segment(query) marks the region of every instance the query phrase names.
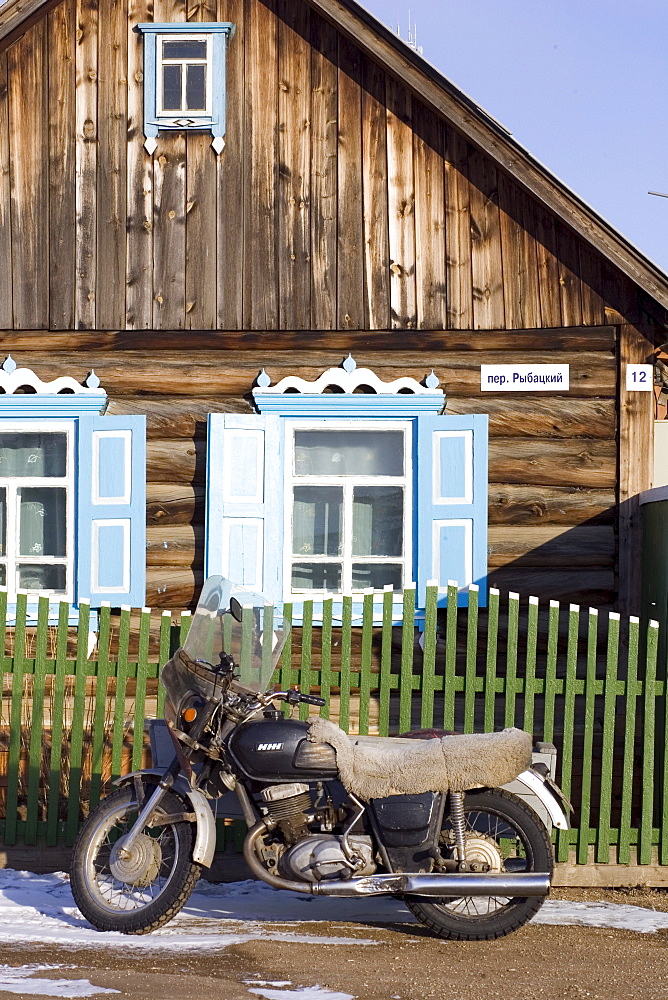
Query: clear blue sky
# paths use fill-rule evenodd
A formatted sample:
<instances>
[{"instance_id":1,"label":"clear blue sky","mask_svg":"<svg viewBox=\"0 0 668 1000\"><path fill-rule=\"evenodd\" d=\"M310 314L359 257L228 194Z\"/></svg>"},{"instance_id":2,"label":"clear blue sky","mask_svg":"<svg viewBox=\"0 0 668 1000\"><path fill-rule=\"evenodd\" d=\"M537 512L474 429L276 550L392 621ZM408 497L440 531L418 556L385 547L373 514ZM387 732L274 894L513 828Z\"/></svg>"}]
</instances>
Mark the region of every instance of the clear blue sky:
<instances>
[{"instance_id":1,"label":"clear blue sky","mask_svg":"<svg viewBox=\"0 0 668 1000\"><path fill-rule=\"evenodd\" d=\"M514 138L658 265L668 272L668 199L649 196L647 190L668 191L668 0L470 0L360 0L366 8L391 28L400 23L402 38L407 39L409 7L424 57L513 133Z\"/></svg>"}]
</instances>

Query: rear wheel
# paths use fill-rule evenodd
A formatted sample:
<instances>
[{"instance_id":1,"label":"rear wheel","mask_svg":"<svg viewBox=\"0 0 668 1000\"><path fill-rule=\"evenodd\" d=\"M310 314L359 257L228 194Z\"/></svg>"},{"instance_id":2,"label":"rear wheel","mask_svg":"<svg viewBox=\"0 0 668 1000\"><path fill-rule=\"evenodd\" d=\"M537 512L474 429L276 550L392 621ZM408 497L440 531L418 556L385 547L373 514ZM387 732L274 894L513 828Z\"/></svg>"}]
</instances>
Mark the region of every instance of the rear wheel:
<instances>
[{"instance_id":1,"label":"rear wheel","mask_svg":"<svg viewBox=\"0 0 668 1000\"><path fill-rule=\"evenodd\" d=\"M191 861L194 839L192 824L183 820L143 829L128 852L122 852L120 841L130 831L139 814L134 789L127 786L114 792L101 802L84 824L74 847L71 878L71 886L75 901L83 915L99 930L113 930L129 934L149 933L167 922L183 907L199 878L200 866ZM175 795L167 792L158 808L166 817L183 813L185 804Z\"/></svg>"},{"instance_id":2,"label":"rear wheel","mask_svg":"<svg viewBox=\"0 0 668 1000\"><path fill-rule=\"evenodd\" d=\"M552 845L546 829L534 812L520 798L500 789L467 792L464 798L466 861L486 864L489 871L553 873ZM461 940L482 940L502 937L517 929L533 917L544 901L544 897L471 896L427 901L423 898L405 897L404 902L417 919L440 937ZM444 857L454 857L454 835L450 819L446 816L439 841L439 848Z\"/></svg>"}]
</instances>

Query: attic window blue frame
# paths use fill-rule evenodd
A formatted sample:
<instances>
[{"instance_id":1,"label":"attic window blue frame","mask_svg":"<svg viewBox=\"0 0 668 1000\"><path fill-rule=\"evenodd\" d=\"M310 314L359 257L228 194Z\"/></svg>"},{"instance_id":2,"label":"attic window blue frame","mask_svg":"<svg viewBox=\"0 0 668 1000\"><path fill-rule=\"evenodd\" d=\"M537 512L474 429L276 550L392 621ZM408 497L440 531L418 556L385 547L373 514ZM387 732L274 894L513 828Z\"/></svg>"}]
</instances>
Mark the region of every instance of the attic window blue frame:
<instances>
[{"instance_id":1,"label":"attic window blue frame","mask_svg":"<svg viewBox=\"0 0 668 1000\"><path fill-rule=\"evenodd\" d=\"M144 23L136 25L135 30L144 36L144 123L145 147L150 156L156 150L158 133L162 130L181 131L185 130L208 131L213 135L212 147L218 156L224 147L226 103L226 42L234 34L234 25L229 22L166 23Z\"/></svg>"}]
</instances>

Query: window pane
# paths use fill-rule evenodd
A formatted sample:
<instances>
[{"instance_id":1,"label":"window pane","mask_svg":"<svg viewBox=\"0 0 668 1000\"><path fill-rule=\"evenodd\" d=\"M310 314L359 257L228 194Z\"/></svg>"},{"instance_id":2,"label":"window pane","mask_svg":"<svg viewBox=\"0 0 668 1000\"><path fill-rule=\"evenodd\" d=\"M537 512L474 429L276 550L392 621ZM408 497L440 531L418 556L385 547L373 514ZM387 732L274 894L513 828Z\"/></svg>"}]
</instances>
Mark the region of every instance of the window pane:
<instances>
[{"instance_id":1,"label":"window pane","mask_svg":"<svg viewBox=\"0 0 668 1000\"><path fill-rule=\"evenodd\" d=\"M163 110L181 110L181 65L163 65Z\"/></svg>"},{"instance_id":2,"label":"window pane","mask_svg":"<svg viewBox=\"0 0 668 1000\"><path fill-rule=\"evenodd\" d=\"M336 592L341 590L341 564L303 563L293 565L292 572L292 588L294 592L309 590Z\"/></svg>"},{"instance_id":3,"label":"window pane","mask_svg":"<svg viewBox=\"0 0 668 1000\"><path fill-rule=\"evenodd\" d=\"M186 108L189 110L203 110L206 106L206 65L188 65L186 69Z\"/></svg>"},{"instance_id":4,"label":"window pane","mask_svg":"<svg viewBox=\"0 0 668 1000\"><path fill-rule=\"evenodd\" d=\"M374 475L399 476L404 474L404 436L402 431L296 431L295 436L295 475Z\"/></svg>"},{"instance_id":5,"label":"window pane","mask_svg":"<svg viewBox=\"0 0 668 1000\"><path fill-rule=\"evenodd\" d=\"M369 588L376 590L381 590L387 585L391 585L395 591L402 591L402 566L397 564L359 563L354 563L352 569L352 587L354 591L358 591Z\"/></svg>"},{"instance_id":6,"label":"window pane","mask_svg":"<svg viewBox=\"0 0 668 1000\"><path fill-rule=\"evenodd\" d=\"M403 552L403 540L404 524L403 489L399 487L360 487L353 489L353 555L372 556L401 556Z\"/></svg>"},{"instance_id":7,"label":"window pane","mask_svg":"<svg viewBox=\"0 0 668 1000\"><path fill-rule=\"evenodd\" d=\"M66 567L62 565L34 565L27 564L19 566L19 588L34 591L42 591L46 590L60 592L66 592Z\"/></svg>"},{"instance_id":8,"label":"window pane","mask_svg":"<svg viewBox=\"0 0 668 1000\"><path fill-rule=\"evenodd\" d=\"M20 541L19 550L21 555L65 557L66 553L66 490L62 488L23 488L20 494Z\"/></svg>"},{"instance_id":9,"label":"window pane","mask_svg":"<svg viewBox=\"0 0 668 1000\"><path fill-rule=\"evenodd\" d=\"M0 437L0 477L65 477L67 469L67 435L60 433L41 433L1 432Z\"/></svg>"},{"instance_id":10,"label":"window pane","mask_svg":"<svg viewBox=\"0 0 668 1000\"><path fill-rule=\"evenodd\" d=\"M294 489L293 521L293 555L314 555L334 556L341 554L342 530L343 490L339 487L302 487Z\"/></svg>"},{"instance_id":11,"label":"window pane","mask_svg":"<svg viewBox=\"0 0 668 1000\"><path fill-rule=\"evenodd\" d=\"M6 489L0 489L0 555L6 555Z\"/></svg>"},{"instance_id":12,"label":"window pane","mask_svg":"<svg viewBox=\"0 0 668 1000\"><path fill-rule=\"evenodd\" d=\"M182 40L163 41L163 59L179 59L200 58L205 59L207 54L207 44L205 40Z\"/></svg>"}]
</instances>

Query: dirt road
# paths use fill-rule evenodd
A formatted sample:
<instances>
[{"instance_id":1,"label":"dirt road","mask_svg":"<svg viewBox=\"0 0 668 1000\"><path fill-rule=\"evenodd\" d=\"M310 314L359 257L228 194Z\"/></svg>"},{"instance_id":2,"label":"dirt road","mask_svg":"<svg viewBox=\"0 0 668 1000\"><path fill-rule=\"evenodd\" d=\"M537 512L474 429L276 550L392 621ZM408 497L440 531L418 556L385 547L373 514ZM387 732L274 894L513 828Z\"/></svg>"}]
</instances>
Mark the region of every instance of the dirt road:
<instances>
[{"instance_id":1,"label":"dirt road","mask_svg":"<svg viewBox=\"0 0 668 1000\"><path fill-rule=\"evenodd\" d=\"M258 995L248 990L263 986L286 991L284 1000L293 1000L289 991L316 986L363 1000L419 1000L455 998L459 1000L582 1000L668 1000L668 931L646 934L598 928L531 925L497 942L465 943L439 941L413 923L386 925L339 923L290 923L281 928L288 933L322 937L322 943L252 940L207 954L192 950L166 953L88 947L77 951L43 945L27 948L3 947L0 961L6 965L58 965L62 968L39 973L41 977L89 979L95 986L116 989L124 1000L250 1000ZM607 899L639 903L666 911L668 904L664 893L607 894ZM331 943L335 936L360 939L360 945ZM605 898L605 894L580 893L580 898ZM28 990L12 996L40 997ZM285 984L274 987L266 985L268 981Z\"/></svg>"}]
</instances>

